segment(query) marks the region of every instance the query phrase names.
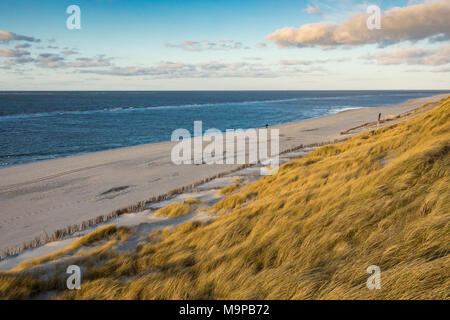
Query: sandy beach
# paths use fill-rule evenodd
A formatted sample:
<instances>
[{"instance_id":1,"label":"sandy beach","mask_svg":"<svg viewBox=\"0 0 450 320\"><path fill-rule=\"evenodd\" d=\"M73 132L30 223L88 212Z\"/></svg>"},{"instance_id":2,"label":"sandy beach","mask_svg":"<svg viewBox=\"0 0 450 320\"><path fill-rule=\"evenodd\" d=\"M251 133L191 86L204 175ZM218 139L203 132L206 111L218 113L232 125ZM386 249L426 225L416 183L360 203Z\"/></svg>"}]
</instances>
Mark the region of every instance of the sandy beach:
<instances>
[{"instance_id":1,"label":"sandy beach","mask_svg":"<svg viewBox=\"0 0 450 320\"><path fill-rule=\"evenodd\" d=\"M24 242L74 224L103 215L107 215L114 210L134 204L206 178L238 167L238 165L174 165L170 158L172 148L176 142L163 142L50 160L0 169L0 249L19 246ZM411 100L398 105L350 110L328 116L286 124L277 127L280 131L280 151L286 150L297 146L332 141L343 138L342 132L368 122L376 121L379 113L383 115L399 115L419 107L429 102L436 102L447 96L447 94Z\"/></svg>"}]
</instances>

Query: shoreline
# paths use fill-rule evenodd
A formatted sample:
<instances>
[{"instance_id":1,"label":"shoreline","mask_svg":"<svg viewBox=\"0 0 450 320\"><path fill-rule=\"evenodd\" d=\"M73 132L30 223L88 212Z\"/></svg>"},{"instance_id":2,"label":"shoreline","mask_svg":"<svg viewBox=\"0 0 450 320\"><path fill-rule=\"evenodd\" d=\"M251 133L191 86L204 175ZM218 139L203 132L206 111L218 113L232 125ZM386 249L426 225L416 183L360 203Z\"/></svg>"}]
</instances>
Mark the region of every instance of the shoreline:
<instances>
[{"instance_id":1,"label":"shoreline","mask_svg":"<svg viewBox=\"0 0 450 320\"><path fill-rule=\"evenodd\" d=\"M415 91L426 92L431 95L425 97L406 100L396 105L398 105L414 100L423 99L427 99L434 96L450 94L450 90L448 93L442 93L443 90L411 90L407 89L395 90L377 90L372 90L174 90L162 90L169 92L190 92L194 91L203 92L262 92L359 92L363 93L368 92L408 92ZM0 169L10 168L14 167L27 165L41 162L68 158L122 149L153 145L170 142L170 140L159 141L114 147L107 149L103 149L91 151L83 151L70 154L56 154L56 156L47 158L30 160L19 163L0 165ZM270 126L276 128L290 124L308 120L317 119L344 112L354 110L369 108L390 107L395 105L384 104L369 107L365 106L353 106L345 107L341 110L335 111L329 110L328 114L317 116L310 118L288 121ZM113 90L61 90L43 91L23 90L19 91L13 90L0 91L0 93L23 93L52 92L160 92L161 90L155 91L141 90L125 90L121 91ZM162 105L154 108L178 108L179 106ZM257 102L266 102L271 100L249 101L250 103ZM254 129L255 127L239 128L245 130L250 129ZM62 113L67 111L51 111L49 112ZM26 116L29 114L17 114L20 116ZM229 102L231 104L244 102ZM7 115L5 117L13 116L13 117L18 115ZM211 105L208 103L204 103L205 106ZM282 100L273 100L277 102ZM203 106L202 103L197 106ZM140 107L135 108L140 110ZM295 101L297 98L293 98Z\"/></svg>"},{"instance_id":2,"label":"shoreline","mask_svg":"<svg viewBox=\"0 0 450 320\"><path fill-rule=\"evenodd\" d=\"M0 249L16 247L37 237L89 220L108 215L128 206L132 208L148 199L154 198L192 185L238 169L239 165L188 165L176 166L170 162L170 151L175 142L159 142L148 144L119 148L0 168ZM417 108L429 102L436 102L450 94L442 94L434 96L410 100L398 105L353 109L321 117L298 121L272 127L280 130L280 151L288 150L301 145L317 144L344 138L341 134L344 130L376 120L377 114L401 114Z\"/></svg>"}]
</instances>

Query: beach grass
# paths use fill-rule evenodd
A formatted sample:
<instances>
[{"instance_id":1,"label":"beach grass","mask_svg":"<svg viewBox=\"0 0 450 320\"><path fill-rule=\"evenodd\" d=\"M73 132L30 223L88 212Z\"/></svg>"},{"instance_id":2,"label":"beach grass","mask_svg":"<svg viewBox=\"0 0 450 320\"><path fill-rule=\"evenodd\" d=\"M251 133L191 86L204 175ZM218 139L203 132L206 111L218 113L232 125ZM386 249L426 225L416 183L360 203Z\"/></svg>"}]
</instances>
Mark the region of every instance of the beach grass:
<instances>
[{"instance_id":1,"label":"beach grass","mask_svg":"<svg viewBox=\"0 0 450 320\"><path fill-rule=\"evenodd\" d=\"M171 218L183 216L187 214L192 210L194 206L200 202L198 199L190 198L188 198L182 202L178 202L172 203L164 207L159 209L155 212L155 216L161 216Z\"/></svg>"},{"instance_id":2,"label":"beach grass","mask_svg":"<svg viewBox=\"0 0 450 320\"><path fill-rule=\"evenodd\" d=\"M74 253L76 250L84 246L87 246L91 244L107 238L111 236L117 232L116 225L110 224L99 228L83 236L76 240L68 246L62 249L56 251L44 256L38 258L27 260L21 263L12 270L15 271L20 271L28 269L34 266L42 264L48 262L66 255ZM123 235L125 228L121 228L120 234Z\"/></svg>"},{"instance_id":3,"label":"beach grass","mask_svg":"<svg viewBox=\"0 0 450 320\"><path fill-rule=\"evenodd\" d=\"M450 155L450 97L430 111L409 120L360 134L343 143L321 147L305 157L284 164L274 176L267 176L232 193L213 205L210 210L218 214L212 223L187 222L175 228L155 231L148 236L146 241L133 250L107 256L90 268L83 280L81 290L71 291L61 289L60 274L48 279L20 272L0 272L0 298L29 298L47 291L54 291L55 298L66 299L450 299L450 278L448 274L450 241ZM381 290L370 290L366 287L367 267L375 264L381 268Z\"/></svg>"},{"instance_id":4,"label":"beach grass","mask_svg":"<svg viewBox=\"0 0 450 320\"><path fill-rule=\"evenodd\" d=\"M219 193L219 195L228 195L232 193L233 193L238 190L241 186L240 179L239 182L232 184L226 187L221 189Z\"/></svg>"}]
</instances>

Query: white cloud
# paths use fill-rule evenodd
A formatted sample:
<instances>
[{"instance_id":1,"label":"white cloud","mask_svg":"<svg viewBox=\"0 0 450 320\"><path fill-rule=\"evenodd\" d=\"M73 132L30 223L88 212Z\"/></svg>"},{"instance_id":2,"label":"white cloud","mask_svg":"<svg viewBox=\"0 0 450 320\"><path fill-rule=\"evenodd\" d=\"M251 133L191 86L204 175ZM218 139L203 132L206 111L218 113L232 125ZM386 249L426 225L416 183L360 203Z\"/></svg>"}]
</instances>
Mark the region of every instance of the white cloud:
<instances>
[{"instance_id":1,"label":"white cloud","mask_svg":"<svg viewBox=\"0 0 450 320\"><path fill-rule=\"evenodd\" d=\"M441 68L436 68L432 70L432 72L439 73L445 73L450 72L450 67L439 67Z\"/></svg>"},{"instance_id":2,"label":"white cloud","mask_svg":"<svg viewBox=\"0 0 450 320\"><path fill-rule=\"evenodd\" d=\"M322 14L326 13L324 11L320 9L320 7L316 5L314 7L309 4L308 4L306 9L304 11L310 14L324 15Z\"/></svg>"},{"instance_id":3,"label":"white cloud","mask_svg":"<svg viewBox=\"0 0 450 320\"><path fill-rule=\"evenodd\" d=\"M74 61L68 61L63 57L58 54L49 53L45 53L39 55L36 59L38 66L44 68L78 68L101 67L105 67L111 65L110 61L106 58L101 57L95 58L79 58Z\"/></svg>"},{"instance_id":4,"label":"white cloud","mask_svg":"<svg viewBox=\"0 0 450 320\"><path fill-rule=\"evenodd\" d=\"M435 49L407 48L398 48L388 52L381 51L361 57L363 59L374 61L381 65L395 65L399 64L420 65L444 65L450 63L450 45L446 45Z\"/></svg>"},{"instance_id":5,"label":"white cloud","mask_svg":"<svg viewBox=\"0 0 450 320\"><path fill-rule=\"evenodd\" d=\"M178 44L173 44L167 42L166 47L179 48L189 51L194 51L217 50L222 50L243 49L249 49L249 47L244 45L243 43L232 40L224 40L212 41L204 40L198 41L186 40Z\"/></svg>"},{"instance_id":6,"label":"white cloud","mask_svg":"<svg viewBox=\"0 0 450 320\"><path fill-rule=\"evenodd\" d=\"M22 49L31 47L31 45L27 43L19 43L21 44L16 44L15 47L17 49L22 48Z\"/></svg>"},{"instance_id":7,"label":"white cloud","mask_svg":"<svg viewBox=\"0 0 450 320\"><path fill-rule=\"evenodd\" d=\"M260 48L266 48L267 46L267 44L263 42L259 42L255 44L255 47Z\"/></svg>"},{"instance_id":8,"label":"white cloud","mask_svg":"<svg viewBox=\"0 0 450 320\"><path fill-rule=\"evenodd\" d=\"M32 57L28 56L21 56L23 57L19 57L12 59L6 59L5 63L9 66L18 65L34 62L35 61Z\"/></svg>"},{"instance_id":9,"label":"white cloud","mask_svg":"<svg viewBox=\"0 0 450 320\"><path fill-rule=\"evenodd\" d=\"M339 46L350 46L377 43L381 45L387 45L409 40L414 41L427 38L435 41L448 39L450 35L450 0L436 1L404 7L395 7L383 13L381 19L382 29L368 30L366 23L368 16L366 13L362 13L354 15L348 18L339 25L335 25L328 22L322 22L311 24L306 24L297 29L290 27L286 27L276 31L265 38L269 41L272 41L280 47L311 47L318 46L329 49Z\"/></svg>"},{"instance_id":10,"label":"white cloud","mask_svg":"<svg viewBox=\"0 0 450 320\"><path fill-rule=\"evenodd\" d=\"M110 61L106 59L98 59L84 58L80 58L76 60L78 61L73 62L69 62L64 65L67 67L81 68L96 67L101 67L110 66Z\"/></svg>"},{"instance_id":11,"label":"white cloud","mask_svg":"<svg viewBox=\"0 0 450 320\"><path fill-rule=\"evenodd\" d=\"M0 41L1 41L5 42L14 40L19 41L25 41L36 42L40 42L40 40L33 37L31 37L20 35L10 32L2 30L0 30Z\"/></svg>"},{"instance_id":12,"label":"white cloud","mask_svg":"<svg viewBox=\"0 0 450 320\"><path fill-rule=\"evenodd\" d=\"M66 55L66 56L79 54L79 52L73 49L69 49L61 51L61 54Z\"/></svg>"},{"instance_id":13,"label":"white cloud","mask_svg":"<svg viewBox=\"0 0 450 320\"><path fill-rule=\"evenodd\" d=\"M29 52L19 48L15 50L7 48L0 48L0 57L19 57L30 54Z\"/></svg>"},{"instance_id":14,"label":"white cloud","mask_svg":"<svg viewBox=\"0 0 450 320\"><path fill-rule=\"evenodd\" d=\"M37 65L44 68L57 68L65 66L65 64L63 61L64 59L57 54L47 53L42 53L44 54L39 54L37 58L36 57L37 63Z\"/></svg>"},{"instance_id":15,"label":"white cloud","mask_svg":"<svg viewBox=\"0 0 450 320\"><path fill-rule=\"evenodd\" d=\"M281 60L280 59L279 64L283 66L291 66L319 64L335 62L343 62L350 61L353 59L346 57L348 58L325 59L305 60Z\"/></svg>"},{"instance_id":16,"label":"white cloud","mask_svg":"<svg viewBox=\"0 0 450 320\"><path fill-rule=\"evenodd\" d=\"M127 67L118 67L114 66L107 69L85 70L79 70L83 73L92 73L104 75L109 75L130 77L135 76L148 76L159 79L182 78L269 78L273 78L287 76L300 76L307 73L323 72L325 70L320 67L312 67L307 69L291 68L276 68L276 66L269 66L261 63L243 62L225 62L213 61L198 63L189 63L164 61L155 65L146 67L129 66Z\"/></svg>"}]
</instances>

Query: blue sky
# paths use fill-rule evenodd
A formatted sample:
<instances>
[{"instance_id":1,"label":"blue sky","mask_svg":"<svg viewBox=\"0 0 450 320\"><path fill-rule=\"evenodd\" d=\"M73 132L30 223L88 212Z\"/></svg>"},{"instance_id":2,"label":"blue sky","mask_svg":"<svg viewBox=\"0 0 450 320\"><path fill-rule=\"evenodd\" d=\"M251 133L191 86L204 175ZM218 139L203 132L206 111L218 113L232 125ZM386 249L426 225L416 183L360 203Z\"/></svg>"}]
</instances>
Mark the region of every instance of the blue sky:
<instances>
[{"instance_id":1,"label":"blue sky","mask_svg":"<svg viewBox=\"0 0 450 320\"><path fill-rule=\"evenodd\" d=\"M450 10L450 1L355 1L351 0L291 1L204 1L132 1L128 0L62 1L1 0L0 8L0 90L178 90L295 89L299 90L338 89L450 89L449 46L450 26L443 18ZM382 27L381 31L359 30L358 23L366 19L366 8L370 5L380 6L382 15ZM70 30L66 28L67 7L75 4L81 8L81 30ZM361 19L348 20L359 14ZM413 19L412 25L402 22Z\"/></svg>"}]
</instances>

